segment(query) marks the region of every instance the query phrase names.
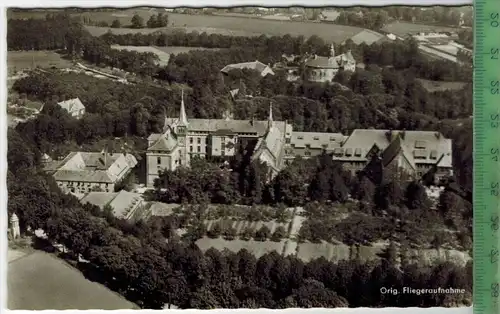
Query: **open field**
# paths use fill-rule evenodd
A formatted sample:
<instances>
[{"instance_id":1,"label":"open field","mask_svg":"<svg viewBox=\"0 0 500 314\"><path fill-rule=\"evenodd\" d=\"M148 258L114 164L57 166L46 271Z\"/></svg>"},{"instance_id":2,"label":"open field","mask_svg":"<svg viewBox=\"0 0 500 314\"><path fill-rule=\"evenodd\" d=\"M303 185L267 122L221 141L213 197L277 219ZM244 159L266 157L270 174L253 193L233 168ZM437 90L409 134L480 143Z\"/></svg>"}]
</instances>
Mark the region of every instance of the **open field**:
<instances>
[{"instance_id":1,"label":"open field","mask_svg":"<svg viewBox=\"0 0 500 314\"><path fill-rule=\"evenodd\" d=\"M468 83L460 82L456 82L434 81L421 79L417 79L421 82L422 85L427 91L432 92L450 90L458 90L464 88L464 86Z\"/></svg>"},{"instance_id":2,"label":"open field","mask_svg":"<svg viewBox=\"0 0 500 314\"><path fill-rule=\"evenodd\" d=\"M220 16L198 15L188 15L168 13L170 23L176 28L183 27L188 32L194 31L212 33L217 33L238 36L248 36L261 34L270 35L282 35L289 34L293 36L297 36L301 35L307 38L313 35L317 35L327 41L342 42L360 32L361 28L355 27L320 23L281 21L262 19L255 19L236 17ZM122 32L121 30L111 29L114 32Z\"/></svg>"},{"instance_id":3,"label":"open field","mask_svg":"<svg viewBox=\"0 0 500 314\"><path fill-rule=\"evenodd\" d=\"M45 252L38 251L12 261L8 265L8 278L7 282L8 292L8 300L7 307L12 310L59 310L76 309L80 310L95 309L111 310L118 309L136 309L137 306L99 284L87 280L80 272L59 259Z\"/></svg>"},{"instance_id":4,"label":"open field","mask_svg":"<svg viewBox=\"0 0 500 314\"><path fill-rule=\"evenodd\" d=\"M42 67L51 67L62 68L71 67L72 65L71 61L63 59L60 55L52 51L8 51L7 56L7 61L8 71L20 70L25 69L32 68L33 62L34 61L35 66Z\"/></svg>"},{"instance_id":5,"label":"open field","mask_svg":"<svg viewBox=\"0 0 500 314\"><path fill-rule=\"evenodd\" d=\"M401 22L394 22L389 24L382 28L382 31L389 33L395 34L396 36L403 37L410 33L414 34L420 32L455 32L459 30L456 28L442 26L419 24L415 23Z\"/></svg>"},{"instance_id":6,"label":"open field","mask_svg":"<svg viewBox=\"0 0 500 314\"><path fill-rule=\"evenodd\" d=\"M194 31L239 36L254 36L262 34L269 35L282 35L289 34L295 36L303 35L307 38L313 35L317 35L327 41L331 41L340 43L360 32L362 28L347 26L321 23L282 21L229 16L192 15L168 13L169 22L173 27L158 29L113 29L105 27L87 27L90 32L95 36L99 36L110 30L114 33L120 34L131 33L149 33L159 31L169 32L178 29L183 29L188 32ZM156 14L156 11L152 11L145 9L133 8L128 10L79 13L73 13L72 16L86 16L96 22L105 21L109 23L118 18L123 26L130 24L130 20L135 13L143 17L146 22L152 14ZM9 12L7 16L15 18L45 18L46 12L40 11L33 11L31 12Z\"/></svg>"}]
</instances>

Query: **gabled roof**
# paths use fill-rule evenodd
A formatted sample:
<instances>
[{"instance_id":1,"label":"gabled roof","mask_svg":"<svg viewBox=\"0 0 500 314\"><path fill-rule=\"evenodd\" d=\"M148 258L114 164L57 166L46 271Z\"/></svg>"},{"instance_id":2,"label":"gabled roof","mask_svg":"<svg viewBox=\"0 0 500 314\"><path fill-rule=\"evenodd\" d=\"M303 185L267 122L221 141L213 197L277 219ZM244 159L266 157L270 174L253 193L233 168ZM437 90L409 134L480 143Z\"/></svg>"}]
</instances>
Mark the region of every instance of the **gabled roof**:
<instances>
[{"instance_id":1,"label":"gabled roof","mask_svg":"<svg viewBox=\"0 0 500 314\"><path fill-rule=\"evenodd\" d=\"M274 73L269 66L259 61L255 61L251 62L247 62L234 64L227 65L220 71L227 74L228 73L232 70L237 69L249 69L258 71L262 75L264 71L264 70L268 69L269 73L269 74L274 75Z\"/></svg>"},{"instance_id":2,"label":"gabled roof","mask_svg":"<svg viewBox=\"0 0 500 314\"><path fill-rule=\"evenodd\" d=\"M128 210L133 207L139 202L143 200L141 194L129 192L125 190L122 190L119 192L110 193L106 192L90 192L83 197L80 201L82 204L89 203L97 206L103 209L107 204L113 208L113 215L118 218L127 218Z\"/></svg>"},{"instance_id":3,"label":"gabled roof","mask_svg":"<svg viewBox=\"0 0 500 314\"><path fill-rule=\"evenodd\" d=\"M409 154L408 150L405 146L402 138L399 134L390 144L382 153L382 165L385 167L391 163L394 159L400 156L406 159L412 168L415 168L414 160L411 154Z\"/></svg>"},{"instance_id":4,"label":"gabled roof","mask_svg":"<svg viewBox=\"0 0 500 314\"><path fill-rule=\"evenodd\" d=\"M84 152L73 152L61 161L56 161L48 163L45 167L45 171L52 173L56 181L72 181L87 182L110 183L114 183L121 179L129 170L137 165L137 160L133 155L117 153L112 154L108 153Z\"/></svg>"},{"instance_id":5,"label":"gabled roof","mask_svg":"<svg viewBox=\"0 0 500 314\"><path fill-rule=\"evenodd\" d=\"M307 144L311 149L321 149L323 148L329 151L333 150L337 147L340 147L345 138L345 136L340 133L332 133L310 132L293 132L292 134L290 144L295 148L305 148Z\"/></svg>"},{"instance_id":6,"label":"gabled roof","mask_svg":"<svg viewBox=\"0 0 500 314\"><path fill-rule=\"evenodd\" d=\"M73 99L72 99L64 101L58 103L59 106L64 109L70 113L75 111L79 111L80 110L85 109L85 107L79 98L75 98Z\"/></svg>"},{"instance_id":7,"label":"gabled roof","mask_svg":"<svg viewBox=\"0 0 500 314\"><path fill-rule=\"evenodd\" d=\"M452 140L445 138L440 132L424 131L408 131L365 129L356 129L351 134L344 142L341 149L336 149L334 158L338 160L353 161L366 161L367 155L375 143L383 152L392 144L397 146L393 141L399 137L400 144L399 147L403 152L410 164L436 164L441 155L445 155L440 161L440 167L452 167ZM357 150L361 153L357 155L356 154L346 155L348 150L353 152ZM391 155L390 150L395 148L391 148L385 153Z\"/></svg>"},{"instance_id":8,"label":"gabled roof","mask_svg":"<svg viewBox=\"0 0 500 314\"><path fill-rule=\"evenodd\" d=\"M151 138L155 138L155 142L147 149L150 151L167 151L169 152L173 150L177 145L177 141L175 137L170 130L169 132L162 134L153 134L149 137ZM154 137L152 136L155 135Z\"/></svg>"},{"instance_id":9,"label":"gabled roof","mask_svg":"<svg viewBox=\"0 0 500 314\"><path fill-rule=\"evenodd\" d=\"M268 126L268 121L254 120L237 120L215 119L188 119L189 124L188 131L196 131L212 133L222 129L226 130L230 130L235 133L254 133L258 136L263 136L266 134ZM178 124L178 118L167 118L165 124L173 128ZM285 121L273 121L275 126L284 132L285 128Z\"/></svg>"}]
</instances>

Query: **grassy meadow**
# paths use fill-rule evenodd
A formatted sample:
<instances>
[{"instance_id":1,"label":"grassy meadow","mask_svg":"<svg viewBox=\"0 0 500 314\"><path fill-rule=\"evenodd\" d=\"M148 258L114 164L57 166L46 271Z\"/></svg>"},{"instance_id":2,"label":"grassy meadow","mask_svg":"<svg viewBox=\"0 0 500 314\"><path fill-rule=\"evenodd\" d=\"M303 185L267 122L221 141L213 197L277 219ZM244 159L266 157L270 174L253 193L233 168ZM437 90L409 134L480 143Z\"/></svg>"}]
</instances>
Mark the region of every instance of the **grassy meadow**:
<instances>
[{"instance_id":1,"label":"grassy meadow","mask_svg":"<svg viewBox=\"0 0 500 314\"><path fill-rule=\"evenodd\" d=\"M34 62L35 66L44 68L49 67L64 68L71 67L72 65L71 61L62 58L58 53L51 51L8 51L7 56L7 62L8 72L32 68Z\"/></svg>"}]
</instances>

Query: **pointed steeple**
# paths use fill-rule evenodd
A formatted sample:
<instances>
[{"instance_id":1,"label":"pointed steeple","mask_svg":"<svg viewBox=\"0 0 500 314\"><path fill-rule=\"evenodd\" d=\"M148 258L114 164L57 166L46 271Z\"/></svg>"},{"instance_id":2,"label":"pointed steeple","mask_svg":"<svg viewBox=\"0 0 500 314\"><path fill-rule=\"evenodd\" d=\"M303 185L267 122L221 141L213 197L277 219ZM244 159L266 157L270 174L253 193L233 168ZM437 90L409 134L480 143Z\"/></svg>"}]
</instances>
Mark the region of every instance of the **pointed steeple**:
<instances>
[{"instance_id":1,"label":"pointed steeple","mask_svg":"<svg viewBox=\"0 0 500 314\"><path fill-rule=\"evenodd\" d=\"M185 111L184 98L183 94L184 96L183 89L181 92L181 106L180 111L179 124L182 125L186 126L188 123L186 113Z\"/></svg>"},{"instance_id":2,"label":"pointed steeple","mask_svg":"<svg viewBox=\"0 0 500 314\"><path fill-rule=\"evenodd\" d=\"M333 42L330 47L330 57L333 57L331 58L335 57L335 48Z\"/></svg>"},{"instance_id":3,"label":"pointed steeple","mask_svg":"<svg viewBox=\"0 0 500 314\"><path fill-rule=\"evenodd\" d=\"M273 125L273 121L272 106L272 101L270 104L269 111L268 122L268 126L270 129Z\"/></svg>"}]
</instances>

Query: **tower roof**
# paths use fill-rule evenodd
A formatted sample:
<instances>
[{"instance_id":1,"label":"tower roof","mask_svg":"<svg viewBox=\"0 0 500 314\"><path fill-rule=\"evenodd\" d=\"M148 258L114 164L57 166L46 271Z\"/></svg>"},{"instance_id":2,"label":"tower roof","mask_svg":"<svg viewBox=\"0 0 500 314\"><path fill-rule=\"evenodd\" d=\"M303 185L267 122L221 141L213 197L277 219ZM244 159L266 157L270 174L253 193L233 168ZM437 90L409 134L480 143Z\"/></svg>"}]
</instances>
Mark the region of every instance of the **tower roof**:
<instances>
[{"instance_id":1,"label":"tower roof","mask_svg":"<svg viewBox=\"0 0 500 314\"><path fill-rule=\"evenodd\" d=\"M185 110L184 98L183 96L184 94L182 89L181 96L181 106L180 110L179 125L186 125L188 124L187 117Z\"/></svg>"}]
</instances>

